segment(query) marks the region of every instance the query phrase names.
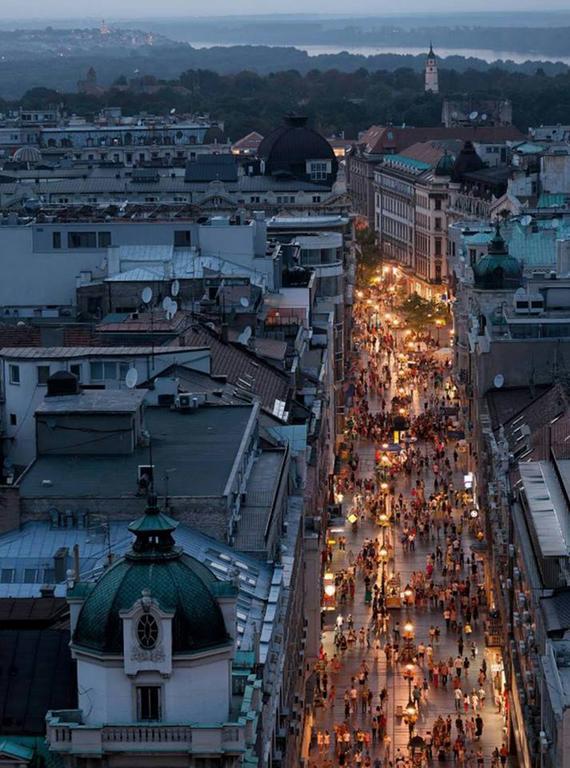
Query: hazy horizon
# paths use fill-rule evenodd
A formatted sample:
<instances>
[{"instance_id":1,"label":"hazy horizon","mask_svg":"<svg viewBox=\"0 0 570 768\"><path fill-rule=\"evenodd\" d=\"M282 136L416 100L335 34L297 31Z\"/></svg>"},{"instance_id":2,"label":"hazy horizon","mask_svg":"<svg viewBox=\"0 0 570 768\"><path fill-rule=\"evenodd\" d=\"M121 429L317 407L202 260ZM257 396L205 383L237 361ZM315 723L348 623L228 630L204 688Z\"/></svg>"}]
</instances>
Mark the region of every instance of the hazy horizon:
<instances>
[{"instance_id":1,"label":"hazy horizon","mask_svg":"<svg viewBox=\"0 0 570 768\"><path fill-rule=\"evenodd\" d=\"M395 12L392 4L384 0L360 0L358 13L346 13L346 3L342 0L289 0L286 12L279 0L242 0L238 14L234 0L213 0L205 6L183 0L163 0L158 14L156 4L139 0L122 0L118 14L117 3L112 0L98 0L96 15L93 11L93 3L86 0L53 0L47 5L44 0L2 0L2 21L61 20L91 20L95 19L120 20L141 18L204 17L241 17L250 15L267 16L276 15L283 16L316 14L326 16L404 16L408 14L427 16L425 5L421 0L406 0L405 7ZM536 0L503 0L498 3L493 0L480 0L476 5L458 10L456 0L434 0L430 13L448 13L456 16L464 14L533 13L539 16L549 12L570 11L567 0L550 0L547 8L537 9ZM512 25L516 25L515 17Z\"/></svg>"}]
</instances>

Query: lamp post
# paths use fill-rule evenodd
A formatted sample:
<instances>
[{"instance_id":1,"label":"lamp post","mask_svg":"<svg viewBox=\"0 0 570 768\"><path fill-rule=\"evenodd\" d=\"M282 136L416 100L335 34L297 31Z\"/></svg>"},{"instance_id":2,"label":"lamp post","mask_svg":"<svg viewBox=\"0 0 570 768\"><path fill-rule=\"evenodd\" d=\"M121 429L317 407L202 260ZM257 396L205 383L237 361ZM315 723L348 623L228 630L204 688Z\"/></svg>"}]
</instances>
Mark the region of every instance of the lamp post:
<instances>
[{"instance_id":1,"label":"lamp post","mask_svg":"<svg viewBox=\"0 0 570 768\"><path fill-rule=\"evenodd\" d=\"M414 732L415 724L418 718L418 714L414 703L410 694L408 702L405 708L405 722L407 723L409 731L409 740L411 741L413 737Z\"/></svg>"},{"instance_id":2,"label":"lamp post","mask_svg":"<svg viewBox=\"0 0 570 768\"><path fill-rule=\"evenodd\" d=\"M403 636L405 643L402 655L402 660L406 662L412 662L415 657L415 647L413 642L414 636L414 626L409 617L404 624L403 629Z\"/></svg>"}]
</instances>

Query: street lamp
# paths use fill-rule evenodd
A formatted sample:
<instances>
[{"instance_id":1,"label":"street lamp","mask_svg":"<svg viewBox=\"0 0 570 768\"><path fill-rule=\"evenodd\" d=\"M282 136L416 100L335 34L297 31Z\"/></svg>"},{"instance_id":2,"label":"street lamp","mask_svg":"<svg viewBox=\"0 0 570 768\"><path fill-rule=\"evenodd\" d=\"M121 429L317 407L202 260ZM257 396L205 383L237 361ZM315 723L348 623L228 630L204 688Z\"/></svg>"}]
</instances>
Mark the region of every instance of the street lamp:
<instances>
[{"instance_id":1,"label":"street lamp","mask_svg":"<svg viewBox=\"0 0 570 768\"><path fill-rule=\"evenodd\" d=\"M402 661L411 662L415 659L415 649L413 641L414 637L414 625L408 618L403 627L403 636L405 643L402 655Z\"/></svg>"}]
</instances>

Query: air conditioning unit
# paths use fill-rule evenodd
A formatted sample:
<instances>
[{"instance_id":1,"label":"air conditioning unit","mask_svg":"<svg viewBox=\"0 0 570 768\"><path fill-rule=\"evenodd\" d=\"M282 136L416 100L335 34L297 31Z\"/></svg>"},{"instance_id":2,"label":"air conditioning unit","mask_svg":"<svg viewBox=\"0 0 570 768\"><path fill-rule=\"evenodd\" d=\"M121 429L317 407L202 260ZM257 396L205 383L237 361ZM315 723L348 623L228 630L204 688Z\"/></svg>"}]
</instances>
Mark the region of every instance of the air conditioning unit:
<instances>
[{"instance_id":1,"label":"air conditioning unit","mask_svg":"<svg viewBox=\"0 0 570 768\"><path fill-rule=\"evenodd\" d=\"M198 401L196 397L189 393L179 393L175 398L175 406L176 410L189 412L195 410L198 406Z\"/></svg>"},{"instance_id":2,"label":"air conditioning unit","mask_svg":"<svg viewBox=\"0 0 570 768\"><path fill-rule=\"evenodd\" d=\"M517 612L513 612L512 617L513 615L513 623L517 626L521 625L520 624L520 614Z\"/></svg>"}]
</instances>

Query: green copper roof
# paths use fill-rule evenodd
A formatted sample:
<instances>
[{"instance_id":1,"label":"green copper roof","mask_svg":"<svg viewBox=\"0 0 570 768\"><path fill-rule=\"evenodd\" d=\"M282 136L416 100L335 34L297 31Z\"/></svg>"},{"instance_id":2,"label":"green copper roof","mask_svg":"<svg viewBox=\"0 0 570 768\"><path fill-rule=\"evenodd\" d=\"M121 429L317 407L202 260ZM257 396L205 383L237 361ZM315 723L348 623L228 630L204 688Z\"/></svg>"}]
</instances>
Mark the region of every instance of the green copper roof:
<instances>
[{"instance_id":1,"label":"green copper roof","mask_svg":"<svg viewBox=\"0 0 570 768\"><path fill-rule=\"evenodd\" d=\"M547 208L561 208L565 207L566 203L566 195L562 193L542 193L539 198L538 202L537 207L542 209Z\"/></svg>"},{"instance_id":2,"label":"green copper roof","mask_svg":"<svg viewBox=\"0 0 570 768\"><path fill-rule=\"evenodd\" d=\"M522 277L522 266L515 257L510 255L507 245L501 234L500 225L497 219L495 233L488 245L488 253L477 262L473 268L476 287L488 289L501 290L520 287Z\"/></svg>"},{"instance_id":3,"label":"green copper roof","mask_svg":"<svg viewBox=\"0 0 570 768\"><path fill-rule=\"evenodd\" d=\"M174 546L172 532L178 523L159 511L155 498L150 497L148 507L144 515L128 527L137 537L132 548L125 557L109 568L88 593L81 609L73 638L74 645L101 653L123 653L123 634L121 612L130 609L147 591L163 611L172 612L173 653L189 653L225 644L229 641L222 613L214 596L236 591L232 584L221 588L217 579L206 567Z\"/></svg>"}]
</instances>

